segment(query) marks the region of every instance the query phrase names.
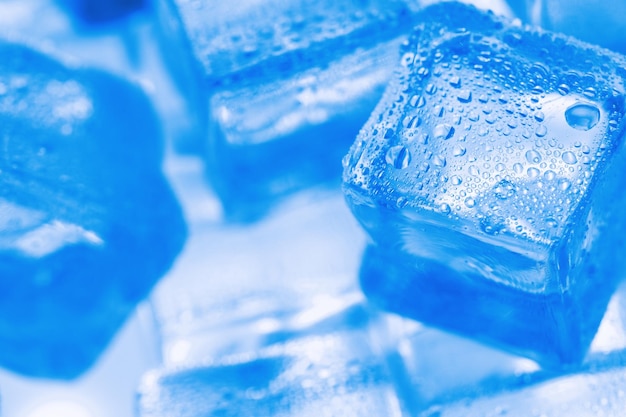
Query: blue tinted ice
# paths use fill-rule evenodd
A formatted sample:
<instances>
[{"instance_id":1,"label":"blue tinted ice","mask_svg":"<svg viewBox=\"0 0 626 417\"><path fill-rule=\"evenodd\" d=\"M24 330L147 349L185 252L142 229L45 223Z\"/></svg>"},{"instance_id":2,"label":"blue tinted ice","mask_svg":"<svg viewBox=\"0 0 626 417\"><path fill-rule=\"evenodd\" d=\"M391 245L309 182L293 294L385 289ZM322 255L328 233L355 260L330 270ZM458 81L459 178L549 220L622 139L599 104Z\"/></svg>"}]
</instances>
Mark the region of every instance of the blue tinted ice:
<instances>
[{"instance_id":1,"label":"blue tinted ice","mask_svg":"<svg viewBox=\"0 0 626 417\"><path fill-rule=\"evenodd\" d=\"M553 0L526 0L528 21L547 29L563 33L591 43L597 44L621 53L626 53L626 42L624 38L626 7L625 2L608 2L600 0L577 0L573 1Z\"/></svg>"},{"instance_id":2,"label":"blue tinted ice","mask_svg":"<svg viewBox=\"0 0 626 417\"><path fill-rule=\"evenodd\" d=\"M209 178L221 200L228 216L246 220L257 216L267 209L277 197L314 184L333 182L337 184L342 172L337 161L346 150L380 97L397 58L399 38L411 28L412 11L404 2L373 0L362 1L344 0L339 1L281 0L262 2L248 0L237 4L203 1L164 0L160 4L163 25L168 33L165 38L177 47L168 48L166 57L201 124L208 126L208 134L200 130L195 145L189 143L179 146L200 148L205 155Z\"/></svg>"},{"instance_id":3,"label":"blue tinted ice","mask_svg":"<svg viewBox=\"0 0 626 417\"><path fill-rule=\"evenodd\" d=\"M147 0L108 0L104 1L100 0L58 0L61 5L65 6L73 12L80 18L87 22L103 22L123 16L144 6Z\"/></svg>"},{"instance_id":4,"label":"blue tinted ice","mask_svg":"<svg viewBox=\"0 0 626 417\"><path fill-rule=\"evenodd\" d=\"M138 401L139 417L248 416L280 417L293 416L366 416L395 417L400 415L398 403L394 394L391 380L381 359L369 346L367 322L362 309L343 317L344 323L335 323L330 332L302 334L286 342L269 347L253 355L226 357L212 364L188 369L151 372L144 378Z\"/></svg>"},{"instance_id":5,"label":"blue tinted ice","mask_svg":"<svg viewBox=\"0 0 626 417\"><path fill-rule=\"evenodd\" d=\"M362 276L365 287L377 288L386 306L454 330L502 344L547 361L574 361L584 353L624 263L612 253L625 245L620 229L625 222L619 208L622 203L624 84L623 57L559 35L525 29L458 3L442 3L424 10L417 18L422 22L405 45L397 74L344 161L344 189L352 210L378 244L379 258L366 258ZM387 262L391 262L390 282L383 279ZM530 328L530 333L519 332L519 328ZM474 318L465 321L466 312ZM376 272L368 272L368 263ZM535 330L541 334L532 340Z\"/></svg>"},{"instance_id":6,"label":"blue tinted ice","mask_svg":"<svg viewBox=\"0 0 626 417\"><path fill-rule=\"evenodd\" d=\"M290 198L290 206L281 208L261 222L250 225L218 225L196 222L190 225L191 236L184 253L153 293L151 298L160 328L164 363L169 366L202 362L208 359L239 353L255 352L279 339L287 338L363 300L356 277L365 236L347 208L339 192L329 194L312 192L305 199Z\"/></svg>"},{"instance_id":7,"label":"blue tinted ice","mask_svg":"<svg viewBox=\"0 0 626 417\"><path fill-rule=\"evenodd\" d=\"M43 377L68 378L76 376L92 364L137 303L168 268L185 240L185 229L180 210L169 187L161 174L161 135L157 119L145 96L136 88L111 76L96 71L69 69L39 53L21 46L1 42L0 47L0 133L2 138L0 220L0 365L14 371Z\"/></svg>"}]
</instances>

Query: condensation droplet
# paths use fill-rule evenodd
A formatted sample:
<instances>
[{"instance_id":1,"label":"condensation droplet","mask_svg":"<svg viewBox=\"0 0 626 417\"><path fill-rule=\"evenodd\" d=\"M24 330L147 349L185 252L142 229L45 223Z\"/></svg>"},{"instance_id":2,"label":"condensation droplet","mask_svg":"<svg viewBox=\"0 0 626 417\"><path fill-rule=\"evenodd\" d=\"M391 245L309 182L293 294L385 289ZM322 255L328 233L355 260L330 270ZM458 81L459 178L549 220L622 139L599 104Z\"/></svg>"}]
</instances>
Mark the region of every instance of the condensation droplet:
<instances>
[{"instance_id":1,"label":"condensation droplet","mask_svg":"<svg viewBox=\"0 0 626 417\"><path fill-rule=\"evenodd\" d=\"M547 127L544 125L540 125L536 130L535 132L536 136L540 137L544 137L547 133Z\"/></svg>"},{"instance_id":2,"label":"condensation droplet","mask_svg":"<svg viewBox=\"0 0 626 417\"><path fill-rule=\"evenodd\" d=\"M438 124L434 129L433 133L435 137L435 138L447 140L453 137L455 132L455 129L451 126L447 124Z\"/></svg>"},{"instance_id":3,"label":"condensation droplet","mask_svg":"<svg viewBox=\"0 0 626 417\"><path fill-rule=\"evenodd\" d=\"M462 90L457 96L458 101L462 103L470 103L472 100L472 95L471 91L467 90Z\"/></svg>"},{"instance_id":4,"label":"condensation droplet","mask_svg":"<svg viewBox=\"0 0 626 417\"><path fill-rule=\"evenodd\" d=\"M502 180L496 184L493 190L495 195L498 199L505 200L513 196L516 192L516 188L510 181Z\"/></svg>"},{"instance_id":5,"label":"condensation droplet","mask_svg":"<svg viewBox=\"0 0 626 417\"><path fill-rule=\"evenodd\" d=\"M565 117L568 125L578 130L587 131L596 126L600 119L600 110L595 106L590 104L578 103L568 108L565 112Z\"/></svg>"},{"instance_id":6,"label":"condensation droplet","mask_svg":"<svg viewBox=\"0 0 626 417\"><path fill-rule=\"evenodd\" d=\"M444 156L436 155L435 155L432 160L433 164L438 167L445 167L446 165L446 159Z\"/></svg>"},{"instance_id":7,"label":"condensation droplet","mask_svg":"<svg viewBox=\"0 0 626 417\"><path fill-rule=\"evenodd\" d=\"M462 156L466 154L466 148L462 146L458 145L455 145L453 149L453 155L457 157L458 157Z\"/></svg>"},{"instance_id":8,"label":"condensation droplet","mask_svg":"<svg viewBox=\"0 0 626 417\"><path fill-rule=\"evenodd\" d=\"M542 159L540 154L535 150L528 150L525 154L526 160L530 163L536 164L540 163Z\"/></svg>"},{"instance_id":9,"label":"condensation droplet","mask_svg":"<svg viewBox=\"0 0 626 417\"><path fill-rule=\"evenodd\" d=\"M576 155L572 152L571 151L567 151L563 153L562 156L563 161L567 164L572 165L577 163L577 159Z\"/></svg>"},{"instance_id":10,"label":"condensation droplet","mask_svg":"<svg viewBox=\"0 0 626 417\"><path fill-rule=\"evenodd\" d=\"M540 172L537 168L531 167L532 168L528 168L527 173L528 177L531 178L537 178L535 177L539 176Z\"/></svg>"},{"instance_id":11,"label":"condensation droplet","mask_svg":"<svg viewBox=\"0 0 626 417\"><path fill-rule=\"evenodd\" d=\"M410 162L410 153L408 149L404 146L398 145L389 148L386 154L385 158L387 163L391 165L397 169L403 169L407 168Z\"/></svg>"}]
</instances>

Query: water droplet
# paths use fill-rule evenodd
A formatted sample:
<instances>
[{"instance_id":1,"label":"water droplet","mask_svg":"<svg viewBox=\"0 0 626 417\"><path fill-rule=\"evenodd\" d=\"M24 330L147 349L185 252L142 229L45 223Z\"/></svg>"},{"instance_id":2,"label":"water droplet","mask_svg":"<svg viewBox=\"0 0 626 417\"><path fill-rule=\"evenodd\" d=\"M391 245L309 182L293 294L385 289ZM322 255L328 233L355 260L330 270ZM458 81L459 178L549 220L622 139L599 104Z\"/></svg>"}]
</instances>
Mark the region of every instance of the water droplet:
<instances>
[{"instance_id":1,"label":"water droplet","mask_svg":"<svg viewBox=\"0 0 626 417\"><path fill-rule=\"evenodd\" d=\"M528 150L525 155L526 159L529 163L533 163L536 164L540 163L542 159L540 154L535 150Z\"/></svg>"},{"instance_id":2,"label":"water droplet","mask_svg":"<svg viewBox=\"0 0 626 417\"><path fill-rule=\"evenodd\" d=\"M461 87L461 80L458 76L455 76L451 77L449 82L452 87L459 88Z\"/></svg>"},{"instance_id":3,"label":"water droplet","mask_svg":"<svg viewBox=\"0 0 626 417\"><path fill-rule=\"evenodd\" d=\"M532 168L528 168L527 173L528 177L531 178L537 178L535 177L539 176L540 172L537 168L531 167Z\"/></svg>"},{"instance_id":4,"label":"water droplet","mask_svg":"<svg viewBox=\"0 0 626 417\"><path fill-rule=\"evenodd\" d=\"M457 157L458 157L462 156L466 154L466 148L462 146L456 145L455 145L453 149L453 155Z\"/></svg>"},{"instance_id":5,"label":"water droplet","mask_svg":"<svg viewBox=\"0 0 626 417\"><path fill-rule=\"evenodd\" d=\"M440 208L440 211L444 214L448 214L451 210L450 206L446 203L442 203L439 208Z\"/></svg>"},{"instance_id":6,"label":"water droplet","mask_svg":"<svg viewBox=\"0 0 626 417\"><path fill-rule=\"evenodd\" d=\"M560 179L558 183L559 188L564 191L568 190L571 186L571 184L569 180L565 179Z\"/></svg>"},{"instance_id":7,"label":"water droplet","mask_svg":"<svg viewBox=\"0 0 626 417\"><path fill-rule=\"evenodd\" d=\"M578 103L568 108L565 112L565 117L568 124L575 129L580 130L587 131L596 126L600 119L600 110L595 106L590 104Z\"/></svg>"},{"instance_id":8,"label":"water droplet","mask_svg":"<svg viewBox=\"0 0 626 417\"><path fill-rule=\"evenodd\" d=\"M464 200L464 204L469 208L473 208L474 207L476 203L474 199L470 197L469 197Z\"/></svg>"},{"instance_id":9,"label":"water droplet","mask_svg":"<svg viewBox=\"0 0 626 417\"><path fill-rule=\"evenodd\" d=\"M423 96L414 95L410 100L410 104L415 107L418 108L424 107L426 103L426 101Z\"/></svg>"},{"instance_id":10,"label":"water droplet","mask_svg":"<svg viewBox=\"0 0 626 417\"><path fill-rule=\"evenodd\" d=\"M571 151L567 151L563 153L562 156L563 161L567 164L572 165L577 163L577 159L576 155L572 152Z\"/></svg>"},{"instance_id":11,"label":"water droplet","mask_svg":"<svg viewBox=\"0 0 626 417\"><path fill-rule=\"evenodd\" d=\"M445 156L435 155L432 161L435 166L440 167L445 167L446 165L446 158L444 157Z\"/></svg>"},{"instance_id":12,"label":"water droplet","mask_svg":"<svg viewBox=\"0 0 626 417\"><path fill-rule=\"evenodd\" d=\"M549 181L555 180L556 174L555 172L551 170L547 170L544 174L544 178Z\"/></svg>"},{"instance_id":13,"label":"water droplet","mask_svg":"<svg viewBox=\"0 0 626 417\"><path fill-rule=\"evenodd\" d=\"M570 90L568 85L564 84L560 84L557 88L557 91L562 95L566 95L568 94Z\"/></svg>"},{"instance_id":14,"label":"water droplet","mask_svg":"<svg viewBox=\"0 0 626 417\"><path fill-rule=\"evenodd\" d=\"M428 172L428 171L430 168L430 164L427 162L422 162L420 165L420 169L424 172Z\"/></svg>"},{"instance_id":15,"label":"water droplet","mask_svg":"<svg viewBox=\"0 0 626 417\"><path fill-rule=\"evenodd\" d=\"M421 119L417 116L406 116L403 120L403 126L408 129L418 128L421 124Z\"/></svg>"},{"instance_id":16,"label":"water droplet","mask_svg":"<svg viewBox=\"0 0 626 417\"><path fill-rule=\"evenodd\" d=\"M445 111L443 107L439 105L436 105L433 110L433 114L437 117L443 117Z\"/></svg>"},{"instance_id":17,"label":"water droplet","mask_svg":"<svg viewBox=\"0 0 626 417\"><path fill-rule=\"evenodd\" d=\"M405 147L400 145L398 146L394 146L389 148L386 154L385 158L387 163L391 165L397 169L403 169L407 168L410 162L410 151Z\"/></svg>"},{"instance_id":18,"label":"water droplet","mask_svg":"<svg viewBox=\"0 0 626 417\"><path fill-rule=\"evenodd\" d=\"M532 94L540 94L544 93L544 91L542 87L538 85L537 85L533 87L531 91Z\"/></svg>"},{"instance_id":19,"label":"water droplet","mask_svg":"<svg viewBox=\"0 0 626 417\"><path fill-rule=\"evenodd\" d=\"M473 176L478 176L480 175L480 171L475 165L471 165L468 170L469 174Z\"/></svg>"},{"instance_id":20,"label":"water droplet","mask_svg":"<svg viewBox=\"0 0 626 417\"><path fill-rule=\"evenodd\" d=\"M516 192L516 188L510 181L502 180L495 185L493 190L495 195L498 199L505 200L513 196Z\"/></svg>"},{"instance_id":21,"label":"water droplet","mask_svg":"<svg viewBox=\"0 0 626 417\"><path fill-rule=\"evenodd\" d=\"M536 112L534 116L535 118L538 122L542 122L545 118L545 116L543 112L539 111L537 112Z\"/></svg>"},{"instance_id":22,"label":"water droplet","mask_svg":"<svg viewBox=\"0 0 626 417\"><path fill-rule=\"evenodd\" d=\"M583 95L584 95L589 98L594 98L596 95L596 90L592 87L588 87L588 88L584 90Z\"/></svg>"},{"instance_id":23,"label":"water droplet","mask_svg":"<svg viewBox=\"0 0 626 417\"><path fill-rule=\"evenodd\" d=\"M433 133L435 137L435 138L442 139L446 140L451 138L454 136L455 130L453 127L447 124L438 124L434 129Z\"/></svg>"},{"instance_id":24,"label":"water droplet","mask_svg":"<svg viewBox=\"0 0 626 417\"><path fill-rule=\"evenodd\" d=\"M471 91L467 90L463 90L457 95L457 99L462 103L468 103L472 101L472 95Z\"/></svg>"},{"instance_id":25,"label":"water droplet","mask_svg":"<svg viewBox=\"0 0 626 417\"><path fill-rule=\"evenodd\" d=\"M548 218L545 220L548 227L555 228L558 226L558 222L554 219L552 218Z\"/></svg>"},{"instance_id":26,"label":"water droplet","mask_svg":"<svg viewBox=\"0 0 626 417\"><path fill-rule=\"evenodd\" d=\"M457 185L457 186L461 184L462 182L462 178L456 175L455 175L450 178L452 185Z\"/></svg>"},{"instance_id":27,"label":"water droplet","mask_svg":"<svg viewBox=\"0 0 626 417\"><path fill-rule=\"evenodd\" d=\"M520 174L522 173L524 168L522 164L518 163L516 163L513 165L513 169L516 174Z\"/></svg>"},{"instance_id":28,"label":"water droplet","mask_svg":"<svg viewBox=\"0 0 626 417\"><path fill-rule=\"evenodd\" d=\"M544 137L547 133L547 127L544 125L540 125L536 130L535 132L536 136L540 137Z\"/></svg>"}]
</instances>

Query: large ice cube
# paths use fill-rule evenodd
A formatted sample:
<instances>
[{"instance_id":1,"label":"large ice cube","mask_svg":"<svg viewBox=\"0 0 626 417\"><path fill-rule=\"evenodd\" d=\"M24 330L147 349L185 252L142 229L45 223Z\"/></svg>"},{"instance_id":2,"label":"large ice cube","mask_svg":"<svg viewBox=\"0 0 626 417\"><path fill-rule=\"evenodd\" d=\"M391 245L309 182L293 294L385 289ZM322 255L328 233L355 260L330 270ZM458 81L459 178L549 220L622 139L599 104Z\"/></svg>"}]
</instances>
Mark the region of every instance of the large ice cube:
<instances>
[{"instance_id":1,"label":"large ice cube","mask_svg":"<svg viewBox=\"0 0 626 417\"><path fill-rule=\"evenodd\" d=\"M344 161L344 188L349 203L388 261L401 270L411 264L400 279L425 281L425 288L440 290L403 294L404 285L385 288L405 300L402 310L447 327L446 321L456 321L455 330L514 347L518 344L513 327L540 323L554 330L532 344L540 344L540 361L549 350L548 360L571 361L581 357L617 279L622 278L624 263L618 254L626 243L620 230L626 222L619 208L624 199L622 175L626 158L623 146L624 82L623 57L562 36L521 28L460 3L441 3L424 10L417 18L422 22L404 48L398 73ZM456 309L430 308L427 300L446 287ZM464 321L465 314L482 309L491 320L478 332ZM581 314L586 303L594 306L592 323ZM384 274L384 263L375 272ZM526 324L515 321L526 318Z\"/></svg>"},{"instance_id":2,"label":"large ice cube","mask_svg":"<svg viewBox=\"0 0 626 417\"><path fill-rule=\"evenodd\" d=\"M39 53L19 45L0 42L0 111L2 147L0 214L0 365L21 373L45 377L71 378L79 374L92 364L137 303L167 269L182 246L186 233L180 209L161 172L161 135L157 119L148 101L138 88L98 71L70 69Z\"/></svg>"},{"instance_id":3,"label":"large ice cube","mask_svg":"<svg viewBox=\"0 0 626 417\"><path fill-rule=\"evenodd\" d=\"M412 23L412 10L402 1L365 0L318 1L304 0L243 1L235 5L211 1L161 0L160 9L167 43L166 57L201 124L209 129L200 129L194 143L180 144L179 148L198 149L205 155L209 178L224 205L227 217L244 220L252 219L265 212L275 198L314 184L340 183L341 169L336 160L345 152L379 99L397 58L400 36L407 33Z\"/></svg>"}]
</instances>

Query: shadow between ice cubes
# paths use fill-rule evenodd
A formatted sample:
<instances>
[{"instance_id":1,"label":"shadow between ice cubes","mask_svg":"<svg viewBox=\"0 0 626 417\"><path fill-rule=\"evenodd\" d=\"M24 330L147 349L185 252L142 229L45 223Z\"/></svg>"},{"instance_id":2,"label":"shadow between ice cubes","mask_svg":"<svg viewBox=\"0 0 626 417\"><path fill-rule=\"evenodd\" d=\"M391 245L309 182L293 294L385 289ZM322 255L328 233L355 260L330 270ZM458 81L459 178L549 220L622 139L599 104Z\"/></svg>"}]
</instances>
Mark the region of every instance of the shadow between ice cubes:
<instances>
[{"instance_id":1,"label":"shadow between ice cubes","mask_svg":"<svg viewBox=\"0 0 626 417\"><path fill-rule=\"evenodd\" d=\"M97 71L67 68L46 56L20 45L0 43L0 114L2 139L0 219L0 365L18 373L39 377L68 379L78 376L92 365L134 308L171 264L186 239L186 229L180 208L160 169L162 154L161 134L157 118L146 97L140 90L121 80Z\"/></svg>"}]
</instances>

